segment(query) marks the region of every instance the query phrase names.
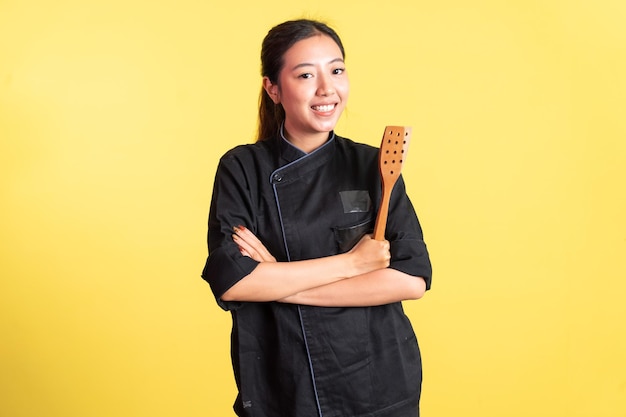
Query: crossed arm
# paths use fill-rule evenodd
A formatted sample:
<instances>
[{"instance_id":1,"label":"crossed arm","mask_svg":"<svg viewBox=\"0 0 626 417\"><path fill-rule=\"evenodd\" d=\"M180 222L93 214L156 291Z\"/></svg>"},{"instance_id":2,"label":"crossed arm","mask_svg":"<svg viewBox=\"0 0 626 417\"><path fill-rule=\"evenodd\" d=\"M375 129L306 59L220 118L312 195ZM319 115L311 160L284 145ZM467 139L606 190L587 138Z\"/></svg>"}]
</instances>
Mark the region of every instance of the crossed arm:
<instances>
[{"instance_id":1,"label":"crossed arm","mask_svg":"<svg viewBox=\"0 0 626 417\"><path fill-rule=\"evenodd\" d=\"M261 263L249 274L224 293L221 298L225 301L276 301L288 303L322 306L367 306L380 305L405 300L421 298L426 290L426 285L424 279L389 268L390 256L388 241L377 241L366 235L347 253L322 258L290 262L278 262L252 232L243 227L237 227L233 236L234 242L239 245L242 254Z\"/></svg>"}]
</instances>

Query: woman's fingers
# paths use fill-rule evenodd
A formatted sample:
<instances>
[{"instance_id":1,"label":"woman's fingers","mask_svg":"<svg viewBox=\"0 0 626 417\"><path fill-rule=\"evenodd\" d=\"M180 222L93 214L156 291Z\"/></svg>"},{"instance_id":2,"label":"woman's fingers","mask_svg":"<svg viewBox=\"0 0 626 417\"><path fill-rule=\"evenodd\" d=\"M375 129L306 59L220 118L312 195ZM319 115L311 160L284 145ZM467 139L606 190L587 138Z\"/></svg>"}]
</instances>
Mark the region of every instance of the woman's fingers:
<instances>
[{"instance_id":1,"label":"woman's fingers","mask_svg":"<svg viewBox=\"0 0 626 417\"><path fill-rule=\"evenodd\" d=\"M235 233L233 236L233 240L239 245L241 252L244 256L248 256L257 261L262 262L276 262L275 258L271 254L259 239L248 229L243 226L236 226L232 228Z\"/></svg>"},{"instance_id":2,"label":"woman's fingers","mask_svg":"<svg viewBox=\"0 0 626 417\"><path fill-rule=\"evenodd\" d=\"M258 261L262 261L260 257L251 245L237 235L235 233L232 237L234 242L237 244L242 255L250 257Z\"/></svg>"},{"instance_id":3,"label":"woman's fingers","mask_svg":"<svg viewBox=\"0 0 626 417\"><path fill-rule=\"evenodd\" d=\"M372 239L371 235L364 235L361 239L352 249L350 253L356 257L357 261L357 265L361 268L363 272L367 272L374 270L388 267L391 258L390 251L390 243L387 241L380 241Z\"/></svg>"}]
</instances>

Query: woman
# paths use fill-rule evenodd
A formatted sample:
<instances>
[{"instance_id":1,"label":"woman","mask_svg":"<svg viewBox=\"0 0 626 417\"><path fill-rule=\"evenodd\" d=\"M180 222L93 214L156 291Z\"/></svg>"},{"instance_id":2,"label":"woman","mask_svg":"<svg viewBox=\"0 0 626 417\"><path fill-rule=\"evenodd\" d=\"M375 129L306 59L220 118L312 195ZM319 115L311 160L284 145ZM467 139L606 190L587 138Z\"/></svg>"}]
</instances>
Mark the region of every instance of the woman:
<instances>
[{"instance_id":1,"label":"woman","mask_svg":"<svg viewBox=\"0 0 626 417\"><path fill-rule=\"evenodd\" d=\"M237 146L222 157L217 170L210 209L208 238L209 254L202 276L208 281L221 307L232 312L232 361L239 393L234 406L237 416L283 417L418 416L421 384L421 363L418 345L409 320L403 313L401 301L420 298L430 286L431 267L420 226L400 178L392 194L385 242L370 238L382 189L377 168L377 149L335 135L333 130L345 106L349 90L342 43L336 33L323 23L309 20L286 21L270 30L263 42L261 55L263 82L260 101L259 136L256 144Z\"/></svg>"}]
</instances>

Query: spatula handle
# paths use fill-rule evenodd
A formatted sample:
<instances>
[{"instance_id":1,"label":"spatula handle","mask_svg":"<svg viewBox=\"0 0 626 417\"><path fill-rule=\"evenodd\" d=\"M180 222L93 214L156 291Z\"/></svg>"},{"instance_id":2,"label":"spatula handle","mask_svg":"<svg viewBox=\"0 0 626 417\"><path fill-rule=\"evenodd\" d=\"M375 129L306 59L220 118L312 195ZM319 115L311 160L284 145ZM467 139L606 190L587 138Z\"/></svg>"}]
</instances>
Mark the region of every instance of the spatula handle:
<instances>
[{"instance_id":1,"label":"spatula handle","mask_svg":"<svg viewBox=\"0 0 626 417\"><path fill-rule=\"evenodd\" d=\"M377 214L375 226L374 228L373 239L381 241L385 239L385 233L387 220L388 216L388 212L390 196L391 192L389 191L383 190L383 192L380 206Z\"/></svg>"}]
</instances>

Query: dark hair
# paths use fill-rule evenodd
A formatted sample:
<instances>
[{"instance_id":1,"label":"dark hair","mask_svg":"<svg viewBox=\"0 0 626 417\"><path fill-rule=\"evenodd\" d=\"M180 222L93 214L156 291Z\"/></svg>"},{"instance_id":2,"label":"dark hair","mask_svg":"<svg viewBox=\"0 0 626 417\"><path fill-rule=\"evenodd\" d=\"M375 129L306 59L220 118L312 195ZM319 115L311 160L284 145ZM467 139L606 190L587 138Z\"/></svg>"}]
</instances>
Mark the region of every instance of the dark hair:
<instances>
[{"instance_id":1,"label":"dark hair","mask_svg":"<svg viewBox=\"0 0 626 417\"><path fill-rule=\"evenodd\" d=\"M317 21L305 19L300 19L284 22L272 28L263 40L261 54L261 75L268 78L273 84L277 84L279 74L284 64L284 54L297 42L318 35L327 35L338 45L344 59L346 54L341 40L335 31L324 23ZM257 137L257 141L266 139L276 134L285 118L284 110L281 104L275 104L262 86L259 99L259 113Z\"/></svg>"}]
</instances>

